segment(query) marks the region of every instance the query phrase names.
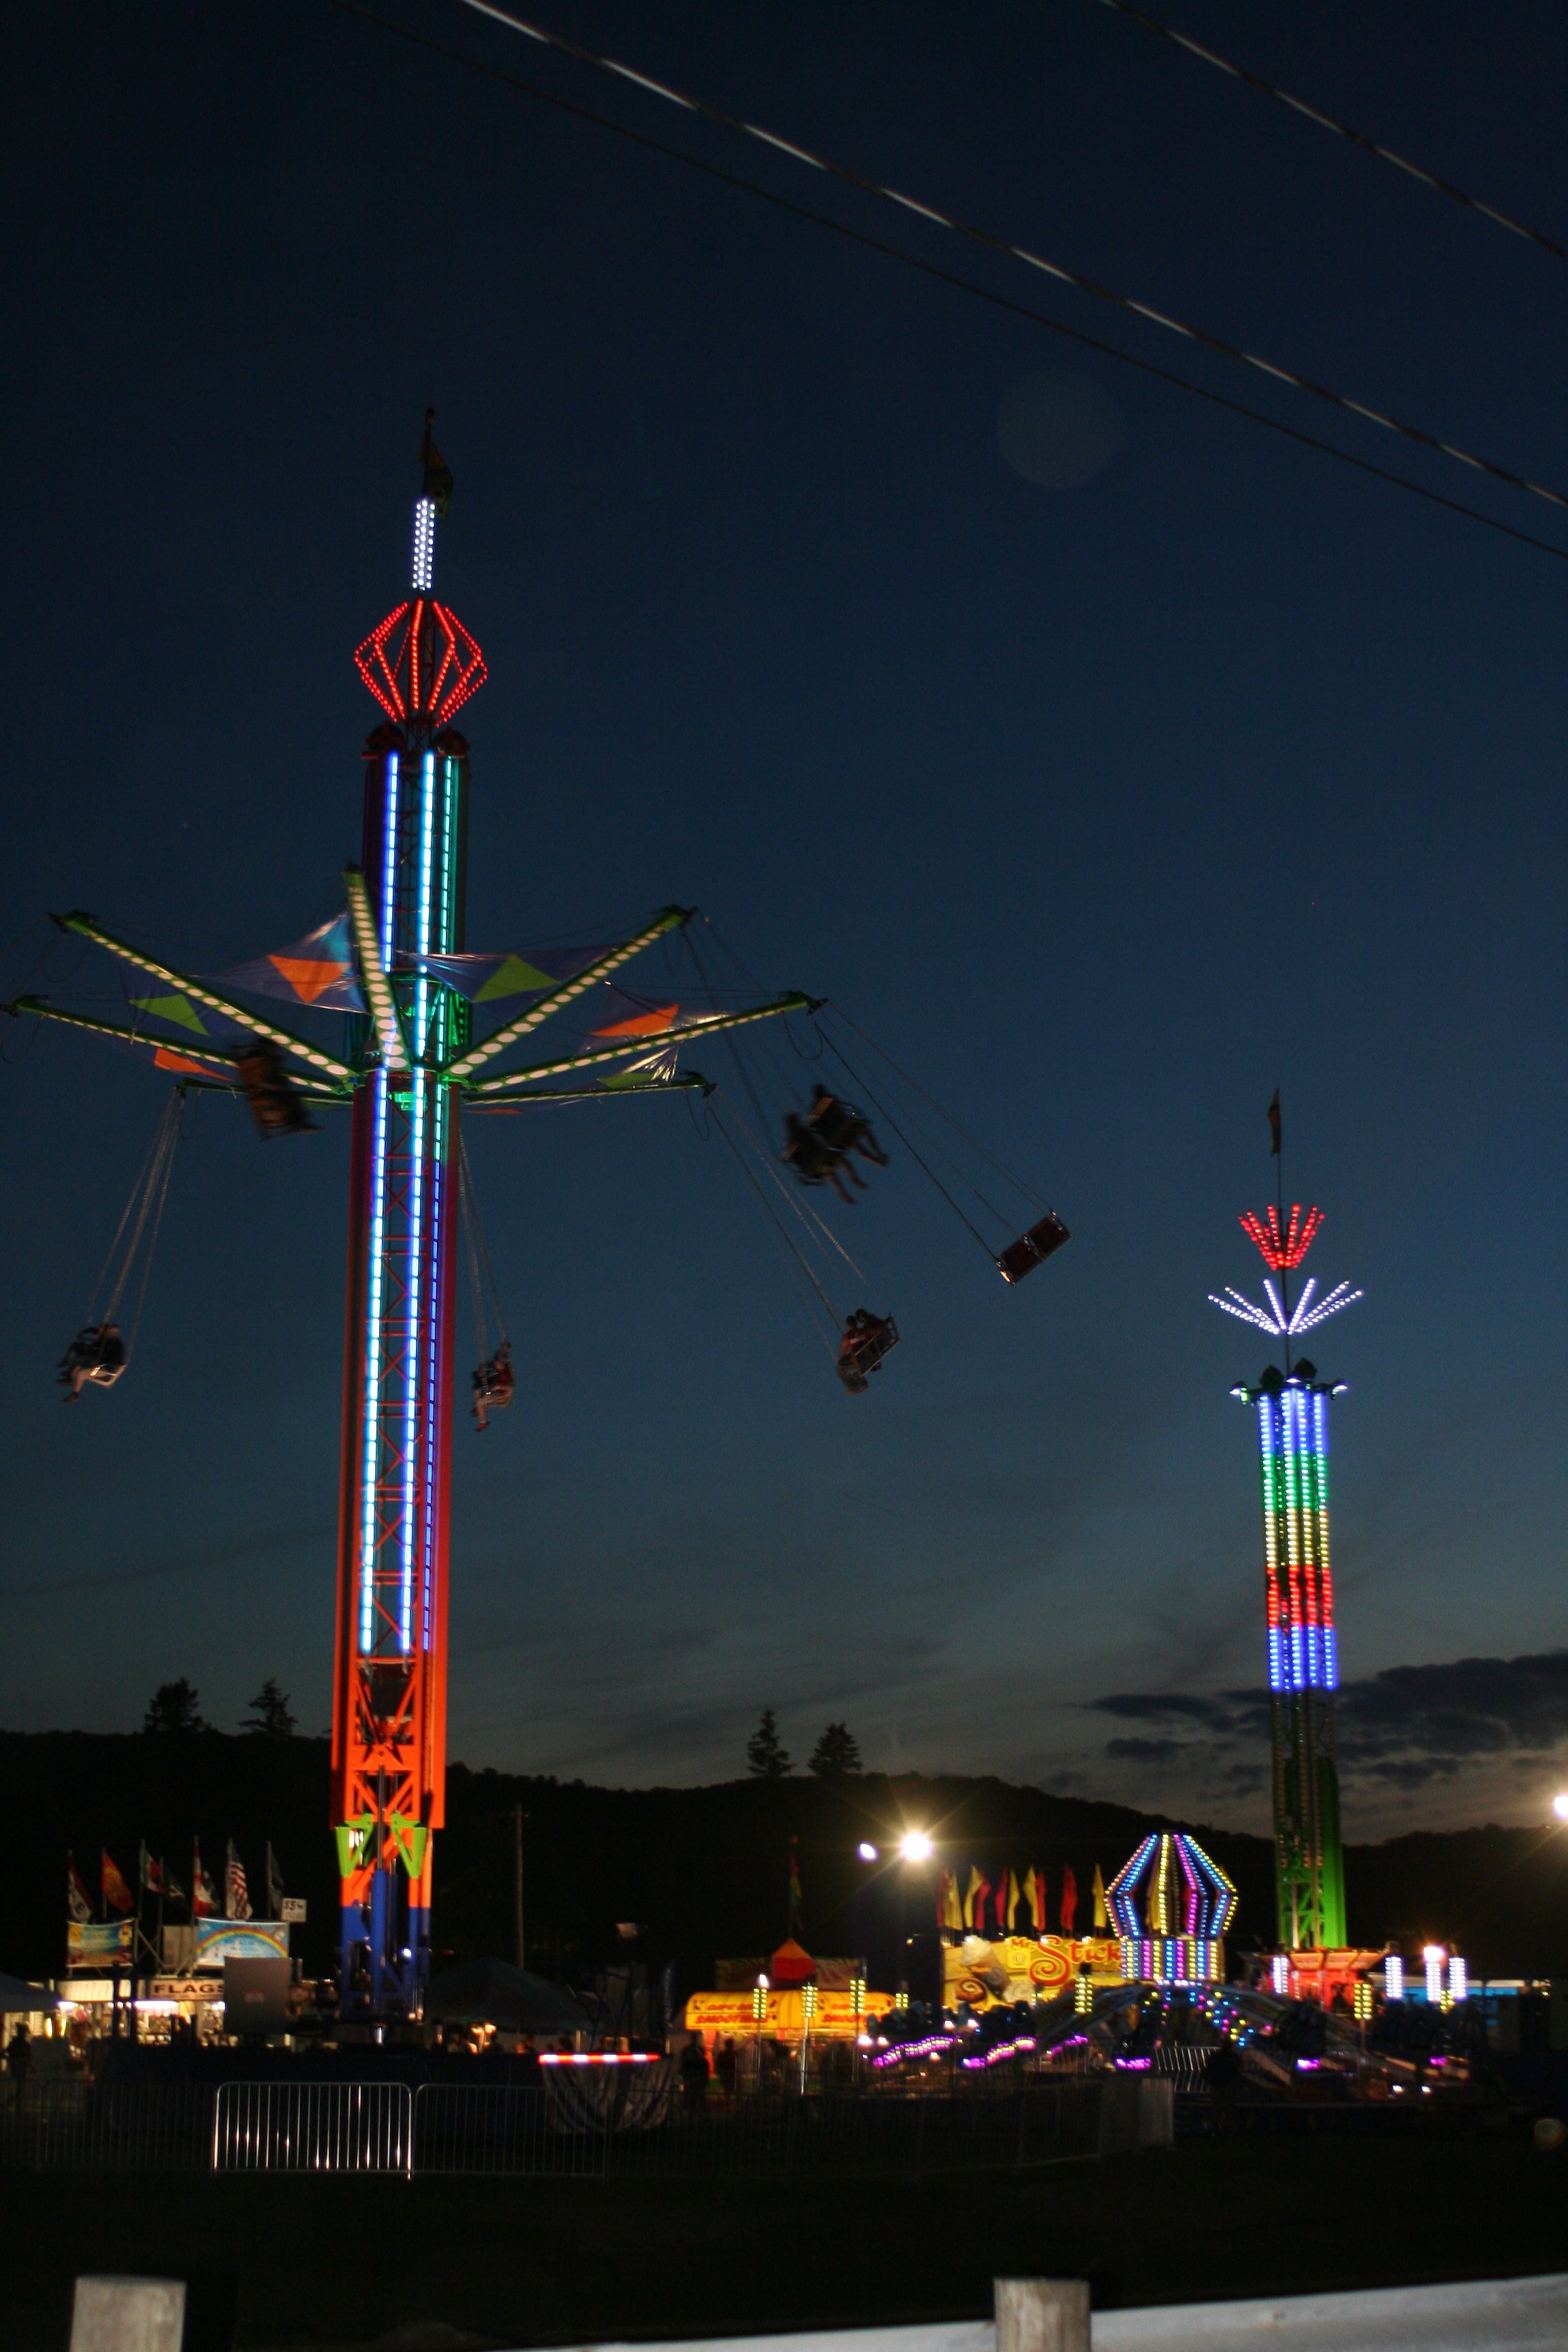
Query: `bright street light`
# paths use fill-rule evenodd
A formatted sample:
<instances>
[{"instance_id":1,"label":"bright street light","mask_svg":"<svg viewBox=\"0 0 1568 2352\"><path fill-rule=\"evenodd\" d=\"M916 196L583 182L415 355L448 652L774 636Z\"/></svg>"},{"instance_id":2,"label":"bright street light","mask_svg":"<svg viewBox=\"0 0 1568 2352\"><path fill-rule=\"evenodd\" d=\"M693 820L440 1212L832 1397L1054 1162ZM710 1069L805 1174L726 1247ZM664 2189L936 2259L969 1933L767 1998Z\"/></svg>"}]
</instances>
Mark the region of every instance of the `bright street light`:
<instances>
[{"instance_id":1,"label":"bright street light","mask_svg":"<svg viewBox=\"0 0 1568 2352\"><path fill-rule=\"evenodd\" d=\"M875 1863L879 1857L878 1847L869 1842L862 1841L858 1847L858 1858L867 1863Z\"/></svg>"},{"instance_id":2,"label":"bright street light","mask_svg":"<svg viewBox=\"0 0 1568 2352\"><path fill-rule=\"evenodd\" d=\"M1552 1800L1552 1811L1560 1820L1568 1821L1568 1791L1559 1792Z\"/></svg>"},{"instance_id":3,"label":"bright street light","mask_svg":"<svg viewBox=\"0 0 1568 2352\"><path fill-rule=\"evenodd\" d=\"M900 1848L901 1858L908 1862L921 1863L930 1860L934 1853L934 1843L927 1832L918 1830L911 1830L903 1836Z\"/></svg>"}]
</instances>

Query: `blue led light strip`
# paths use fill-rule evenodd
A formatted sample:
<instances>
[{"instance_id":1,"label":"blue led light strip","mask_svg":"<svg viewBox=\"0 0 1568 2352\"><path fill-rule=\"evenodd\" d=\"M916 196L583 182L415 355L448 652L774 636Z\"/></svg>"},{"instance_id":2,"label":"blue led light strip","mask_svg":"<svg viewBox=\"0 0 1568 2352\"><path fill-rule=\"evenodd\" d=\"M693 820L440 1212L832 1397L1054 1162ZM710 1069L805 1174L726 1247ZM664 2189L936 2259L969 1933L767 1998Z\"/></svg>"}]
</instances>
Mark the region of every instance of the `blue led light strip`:
<instances>
[{"instance_id":1,"label":"blue led light strip","mask_svg":"<svg viewBox=\"0 0 1568 2352\"><path fill-rule=\"evenodd\" d=\"M376 1647L374 1579L378 1548L378 1497L385 1295L386 1160L389 1101L385 1066L373 1072L373 1141L366 1317L361 1512L360 1651L366 1655ZM400 769L396 751L386 759L381 875L381 941L384 966L390 968L393 953Z\"/></svg>"}]
</instances>

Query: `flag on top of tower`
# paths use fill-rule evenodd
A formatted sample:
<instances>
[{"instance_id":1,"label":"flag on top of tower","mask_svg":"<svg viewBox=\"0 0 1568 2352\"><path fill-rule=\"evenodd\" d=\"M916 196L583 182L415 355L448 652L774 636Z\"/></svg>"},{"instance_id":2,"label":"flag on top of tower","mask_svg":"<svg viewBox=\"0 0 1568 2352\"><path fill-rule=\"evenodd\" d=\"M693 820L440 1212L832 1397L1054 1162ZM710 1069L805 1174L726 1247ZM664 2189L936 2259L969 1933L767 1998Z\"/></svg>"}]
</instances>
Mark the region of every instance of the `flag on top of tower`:
<instances>
[{"instance_id":1,"label":"flag on top of tower","mask_svg":"<svg viewBox=\"0 0 1568 2352\"><path fill-rule=\"evenodd\" d=\"M449 513L451 499L455 486L452 473L443 458L433 439L434 408L426 410L419 456L423 473L422 496L433 503L438 517L444 520Z\"/></svg>"},{"instance_id":2,"label":"flag on top of tower","mask_svg":"<svg viewBox=\"0 0 1568 2352\"><path fill-rule=\"evenodd\" d=\"M367 1009L353 972L349 918L346 910L301 938L263 956L206 976L217 986L272 997L313 1008L363 1013Z\"/></svg>"}]
</instances>

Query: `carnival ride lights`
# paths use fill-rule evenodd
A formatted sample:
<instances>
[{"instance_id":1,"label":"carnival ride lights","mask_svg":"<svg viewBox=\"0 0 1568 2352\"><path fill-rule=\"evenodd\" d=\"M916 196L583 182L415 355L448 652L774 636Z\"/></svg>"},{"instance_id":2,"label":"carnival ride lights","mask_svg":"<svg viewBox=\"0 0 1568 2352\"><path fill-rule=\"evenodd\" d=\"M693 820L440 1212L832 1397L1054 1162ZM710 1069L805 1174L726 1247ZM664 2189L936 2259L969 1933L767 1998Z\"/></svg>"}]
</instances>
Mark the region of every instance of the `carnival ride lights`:
<instances>
[{"instance_id":1,"label":"carnival ride lights","mask_svg":"<svg viewBox=\"0 0 1568 2352\"><path fill-rule=\"evenodd\" d=\"M1346 1944L1343 1873L1332 1699L1338 1678L1331 1563L1328 1495L1329 1403L1345 1386L1319 1379L1316 1367L1304 1358L1292 1366L1290 1341L1357 1302L1364 1294L1341 1282L1320 1298L1310 1276L1293 1306L1288 1276L1300 1267L1323 1221L1321 1211L1293 1205L1286 1221L1282 1199L1261 1216L1246 1212L1239 1221L1268 1267L1262 1307L1228 1286L1210 1303L1283 1343L1284 1370L1269 1365L1255 1384L1237 1383L1230 1392L1257 1411L1261 1465L1278 1927L1281 1941L1291 1948L1337 1948Z\"/></svg>"},{"instance_id":2,"label":"carnival ride lights","mask_svg":"<svg viewBox=\"0 0 1568 2352\"><path fill-rule=\"evenodd\" d=\"M100 1032L145 1053L188 1085L234 1088L258 1040L266 1043L291 1103L352 1107L350 1240L331 1775L341 1885L342 2013L394 2016L416 2011L428 1968L433 1833L444 1824L447 1572L458 1107L494 1108L707 1087L696 1073L677 1074L674 1047L694 1036L814 1005L797 992L742 1011L608 1022L577 1048L490 1076L484 1069L690 916L669 907L618 946L545 955L552 971L511 956L468 957L463 930L469 747L450 720L486 680L484 657L468 628L432 593L437 521L451 483L426 427L425 488L414 512L411 593L360 645L355 666L386 716L366 742L363 866L346 868L347 913L290 949L220 976L233 987L350 1014L343 1055L266 1018L223 988L177 971L77 912L57 919L170 992L131 1000L139 1016L130 1028L27 997L13 1007ZM526 1007L476 1043L471 1005L510 994ZM541 1083L570 1074L580 1081L569 1089ZM302 1116L272 1130L299 1132Z\"/></svg>"},{"instance_id":3,"label":"carnival ride lights","mask_svg":"<svg viewBox=\"0 0 1568 2352\"><path fill-rule=\"evenodd\" d=\"M1189 1834L1159 1832L1146 1837L1106 1890L1107 1904L1121 1942L1123 1980L1164 1985L1201 1984L1214 1981L1224 1973L1222 1937L1235 1914L1237 1897L1234 1885Z\"/></svg>"}]
</instances>

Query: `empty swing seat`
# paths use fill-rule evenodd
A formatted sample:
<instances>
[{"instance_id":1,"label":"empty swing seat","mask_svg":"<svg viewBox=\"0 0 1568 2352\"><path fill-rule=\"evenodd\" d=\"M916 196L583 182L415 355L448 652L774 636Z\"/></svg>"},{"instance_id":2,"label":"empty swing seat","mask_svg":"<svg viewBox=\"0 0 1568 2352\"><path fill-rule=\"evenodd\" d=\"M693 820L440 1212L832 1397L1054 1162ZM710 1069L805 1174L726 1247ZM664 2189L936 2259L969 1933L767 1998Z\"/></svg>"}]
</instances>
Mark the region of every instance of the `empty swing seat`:
<instances>
[{"instance_id":1,"label":"empty swing seat","mask_svg":"<svg viewBox=\"0 0 1568 2352\"><path fill-rule=\"evenodd\" d=\"M1005 1282L1015 1285L1071 1237L1069 1231L1053 1212L1048 1213L1002 1252L995 1262Z\"/></svg>"}]
</instances>

